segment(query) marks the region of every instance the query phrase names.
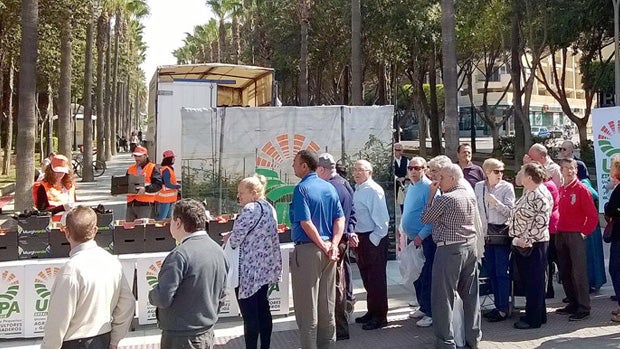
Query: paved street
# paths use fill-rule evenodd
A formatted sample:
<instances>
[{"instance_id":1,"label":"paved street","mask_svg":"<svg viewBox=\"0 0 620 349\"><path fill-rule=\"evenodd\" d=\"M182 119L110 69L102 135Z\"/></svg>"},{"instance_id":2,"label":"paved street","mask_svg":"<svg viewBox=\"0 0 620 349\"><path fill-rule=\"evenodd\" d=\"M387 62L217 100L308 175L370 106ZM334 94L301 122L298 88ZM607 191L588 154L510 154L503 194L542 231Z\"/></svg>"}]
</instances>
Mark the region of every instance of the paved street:
<instances>
[{"instance_id":1,"label":"paved street","mask_svg":"<svg viewBox=\"0 0 620 349\"><path fill-rule=\"evenodd\" d=\"M579 322L568 322L566 317L550 313L555 309L562 306L561 300L564 296L560 285L556 284L556 298L548 301L549 321L542 328L531 330L514 330L512 324L518 319L518 314L513 314L511 319L497 323L483 322L483 340L479 348L583 348L587 347L612 348L620 348L620 325L610 321L610 311L616 307L615 303L608 300L613 291L609 282L598 293L592 295L592 313L589 319ZM411 309L408 305L410 298L408 290L402 285L398 267L398 261L390 261L388 265L389 327L373 331L362 331L360 325L350 324L351 340L336 343L336 348L368 348L379 349L402 348L433 348L433 328L417 328L414 320L407 318ZM132 160L128 154L121 154L109 163L106 174L94 183L78 183L78 198L81 203L92 205L104 202L106 207L113 209L117 217L124 218L124 197L109 197L111 174L122 175ZM274 319L274 332L272 338L272 349L290 349L299 347L293 307L288 316L279 316ZM216 326L216 348L244 348L242 322L240 318L226 318L220 320ZM159 331L154 325L140 326L121 342L120 348L130 349L139 348L158 348ZM0 339L0 348L38 348L39 339ZM366 307L364 290L356 268L354 278L356 296L358 300L354 316L364 315ZM523 307L523 297L516 297L516 307ZM482 297L483 303L487 307L491 299ZM608 256L609 245L605 244L605 255Z\"/></svg>"}]
</instances>

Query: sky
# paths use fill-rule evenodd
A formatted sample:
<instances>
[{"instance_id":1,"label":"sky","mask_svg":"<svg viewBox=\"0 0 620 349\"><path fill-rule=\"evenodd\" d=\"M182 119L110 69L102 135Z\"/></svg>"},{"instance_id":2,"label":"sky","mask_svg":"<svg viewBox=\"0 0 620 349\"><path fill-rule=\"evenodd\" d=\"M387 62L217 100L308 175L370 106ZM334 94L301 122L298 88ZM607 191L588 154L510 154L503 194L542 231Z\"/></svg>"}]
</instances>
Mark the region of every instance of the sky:
<instances>
[{"instance_id":1,"label":"sky","mask_svg":"<svg viewBox=\"0 0 620 349\"><path fill-rule=\"evenodd\" d=\"M172 54L172 51L182 46L186 31L192 34L194 26L208 22L209 18L213 17L210 10L206 4L206 0L147 0L150 10L150 16L143 21L145 26L144 37L147 47L145 62L141 66L145 73L146 83L148 84L154 73L157 66L161 65L176 64L176 60Z\"/></svg>"}]
</instances>

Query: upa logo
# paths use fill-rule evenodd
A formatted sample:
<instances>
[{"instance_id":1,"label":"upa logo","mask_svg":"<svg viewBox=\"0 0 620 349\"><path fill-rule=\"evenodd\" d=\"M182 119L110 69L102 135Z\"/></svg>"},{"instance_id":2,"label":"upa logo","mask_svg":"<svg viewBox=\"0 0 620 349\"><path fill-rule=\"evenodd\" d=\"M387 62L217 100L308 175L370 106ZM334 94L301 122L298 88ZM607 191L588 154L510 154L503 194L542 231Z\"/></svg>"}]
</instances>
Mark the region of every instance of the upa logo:
<instances>
[{"instance_id":1,"label":"upa logo","mask_svg":"<svg viewBox=\"0 0 620 349\"><path fill-rule=\"evenodd\" d=\"M152 288L154 288L157 284L158 286L158 275L161 268L162 261L160 260L148 266L146 273L146 281L148 285Z\"/></svg>"},{"instance_id":2,"label":"upa logo","mask_svg":"<svg viewBox=\"0 0 620 349\"><path fill-rule=\"evenodd\" d=\"M603 190L602 197L608 199L611 193L610 188L606 185L610 179L611 159L620 153L620 120L612 120L603 125L598 132L597 141L600 150L603 154L602 159L602 173L601 177L603 180Z\"/></svg>"},{"instance_id":3,"label":"upa logo","mask_svg":"<svg viewBox=\"0 0 620 349\"><path fill-rule=\"evenodd\" d=\"M35 278L34 283L34 287L38 298L35 303L35 308L36 312L47 312L48 309L49 299L53 282L60 269L59 267L48 267L43 270L39 272Z\"/></svg>"},{"instance_id":4,"label":"upa logo","mask_svg":"<svg viewBox=\"0 0 620 349\"><path fill-rule=\"evenodd\" d=\"M0 275L0 319L5 318L10 318L14 313L20 314L19 304L15 299L19 292L19 281L15 275L9 271L5 270Z\"/></svg>"}]
</instances>

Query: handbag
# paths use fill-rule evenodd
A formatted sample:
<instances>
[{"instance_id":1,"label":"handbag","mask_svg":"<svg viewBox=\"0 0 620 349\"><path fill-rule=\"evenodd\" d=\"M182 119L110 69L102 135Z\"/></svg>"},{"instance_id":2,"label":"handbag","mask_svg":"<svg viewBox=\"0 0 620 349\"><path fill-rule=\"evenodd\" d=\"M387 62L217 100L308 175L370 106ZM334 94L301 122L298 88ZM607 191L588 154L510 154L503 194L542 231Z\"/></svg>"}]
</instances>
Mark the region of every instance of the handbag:
<instances>
[{"instance_id":1,"label":"handbag","mask_svg":"<svg viewBox=\"0 0 620 349\"><path fill-rule=\"evenodd\" d=\"M614 223L614 218L612 217L605 216L605 221L606 219L607 224L603 232L603 241L607 243L610 243L612 239L612 231Z\"/></svg>"},{"instance_id":2,"label":"handbag","mask_svg":"<svg viewBox=\"0 0 620 349\"><path fill-rule=\"evenodd\" d=\"M238 248L233 249L228 242L223 247L225 258L228 264L228 269L227 273L226 284L228 288L237 288L239 285L239 269L240 263L239 259L240 255L240 248L242 241L241 241ZM259 217L251 228L248 232L248 234L254 230L262 218L263 214L263 209L262 205L258 202L261 212Z\"/></svg>"},{"instance_id":3,"label":"handbag","mask_svg":"<svg viewBox=\"0 0 620 349\"><path fill-rule=\"evenodd\" d=\"M508 232L509 228L507 224L497 224L487 223L487 234L485 237L485 244L492 245L506 245L510 244L512 239L509 237ZM486 186L486 182L483 186L483 206L485 210L485 216L488 222L487 202L485 198Z\"/></svg>"}]
</instances>

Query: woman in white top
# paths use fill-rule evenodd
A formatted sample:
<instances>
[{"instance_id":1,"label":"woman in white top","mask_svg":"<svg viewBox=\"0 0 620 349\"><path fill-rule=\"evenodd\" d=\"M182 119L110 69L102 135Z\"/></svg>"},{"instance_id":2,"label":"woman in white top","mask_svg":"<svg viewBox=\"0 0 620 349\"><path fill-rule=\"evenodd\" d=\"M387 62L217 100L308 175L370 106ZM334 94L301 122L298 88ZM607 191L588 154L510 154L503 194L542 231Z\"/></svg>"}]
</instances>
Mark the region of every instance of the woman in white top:
<instances>
[{"instance_id":1,"label":"woman in white top","mask_svg":"<svg viewBox=\"0 0 620 349\"><path fill-rule=\"evenodd\" d=\"M483 229L485 230L485 249L483 263L485 269L493 290L495 309L483 315L489 322L498 322L506 319L509 309L510 280L508 272L509 267L510 245L511 240L508 235L508 227L507 223L515 204L515 195L513 185L503 180L504 168L504 163L497 159L491 158L484 161L482 167L487 179L475 184L475 192Z\"/></svg>"}]
</instances>

